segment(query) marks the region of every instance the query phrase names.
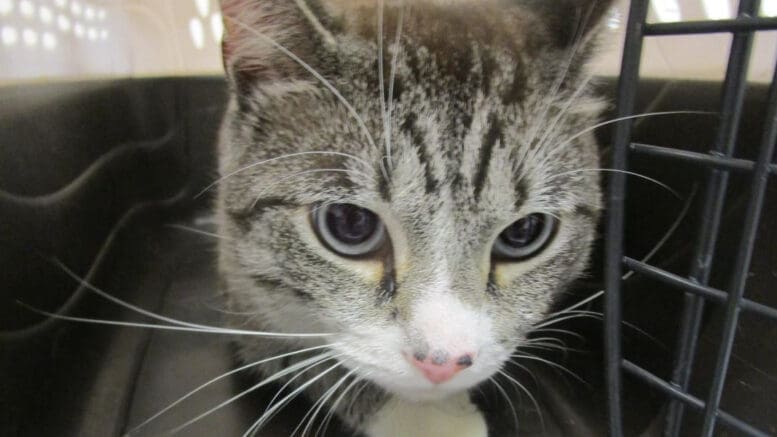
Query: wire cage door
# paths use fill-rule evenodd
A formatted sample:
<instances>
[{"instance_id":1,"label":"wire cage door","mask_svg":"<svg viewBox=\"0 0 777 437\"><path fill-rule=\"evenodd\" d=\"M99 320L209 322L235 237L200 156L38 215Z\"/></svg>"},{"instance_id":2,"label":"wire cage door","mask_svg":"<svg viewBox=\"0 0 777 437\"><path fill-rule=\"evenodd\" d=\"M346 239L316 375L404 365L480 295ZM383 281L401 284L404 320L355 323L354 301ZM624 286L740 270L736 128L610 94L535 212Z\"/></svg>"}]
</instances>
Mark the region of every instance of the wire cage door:
<instances>
[{"instance_id":1,"label":"wire cage door","mask_svg":"<svg viewBox=\"0 0 777 437\"><path fill-rule=\"evenodd\" d=\"M664 159L668 163L680 161L700 166L707 172L699 215L700 219L689 270L682 275L624 256L625 203L629 200L625 173L614 173L609 185L605 273L605 315L606 375L608 402L608 427L611 436L624 435L622 377L624 372L665 395L667 403L663 427L664 436L679 436L689 408L702 415L701 435L709 437L726 427L735 433L754 436L769 436L774 430L764 430L720 409L740 315L749 312L777 324L777 309L746 298L744 293L760 222L768 219L762 215L768 185L777 172L773 159L777 132L777 66L768 91L765 122L756 160L735 158L738 134L747 82L748 67L755 33L777 29L777 18L758 17L759 0L741 0L734 19L661 23L647 23L650 0L631 0L617 98L617 117L624 119L614 127L612 169L627 170L630 155L647 154ZM720 104L718 130L707 154L632 142L632 126L637 86L640 79L640 63L644 39L672 35L730 33L732 37ZM661 377L623 357L621 345L623 270L632 271L684 294L670 379ZM717 288L710 285L714 254L717 246L729 179L734 172L750 178L748 199L738 249L731 256L733 270L727 287ZM723 332L716 341L718 349L714 364L714 375L705 397L694 396L689 388L705 306L711 303L724 306Z\"/></svg>"}]
</instances>

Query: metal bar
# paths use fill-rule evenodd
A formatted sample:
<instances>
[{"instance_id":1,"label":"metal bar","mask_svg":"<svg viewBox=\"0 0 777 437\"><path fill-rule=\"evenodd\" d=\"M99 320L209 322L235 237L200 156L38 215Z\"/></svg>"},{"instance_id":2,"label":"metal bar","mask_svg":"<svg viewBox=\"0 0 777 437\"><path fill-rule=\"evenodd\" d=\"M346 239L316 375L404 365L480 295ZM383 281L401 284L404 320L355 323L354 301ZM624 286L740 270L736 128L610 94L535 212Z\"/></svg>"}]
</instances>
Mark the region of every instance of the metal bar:
<instances>
[{"instance_id":1,"label":"metal bar","mask_svg":"<svg viewBox=\"0 0 777 437\"><path fill-rule=\"evenodd\" d=\"M750 172L754 167L754 162L748 160L733 158L729 158L712 154L707 154L671 148L640 143L632 143L630 146L631 151L644 155L670 159L676 161L688 162L699 165L703 165L741 172Z\"/></svg>"},{"instance_id":2,"label":"metal bar","mask_svg":"<svg viewBox=\"0 0 777 437\"><path fill-rule=\"evenodd\" d=\"M624 173L616 172L611 176L608 198L607 235L605 246L605 279L604 338L606 349L606 380L607 386L609 435L613 437L621 437L623 433L621 367L621 339L622 305L621 300L624 217L626 178ZM625 117L633 114L639 77L643 38L643 28L647 16L649 0L633 0L630 6L617 97L617 117ZM612 168L626 170L632 126L632 120L625 120L616 124L613 145Z\"/></svg>"},{"instance_id":3,"label":"metal bar","mask_svg":"<svg viewBox=\"0 0 777 437\"><path fill-rule=\"evenodd\" d=\"M679 35L686 34L695 34L747 32L777 29L777 18L773 17L741 16L735 19L715 20L709 20L646 24L644 31L645 35L650 36Z\"/></svg>"},{"instance_id":4,"label":"metal bar","mask_svg":"<svg viewBox=\"0 0 777 437\"><path fill-rule=\"evenodd\" d=\"M735 33L732 40L720 108L721 120L713 151L729 158L733 155L744 99L748 67L753 38L753 33ZM700 225L690 277L695 282L707 285L711 270L711 265L717 243L718 235L729 175L727 171L720 169L711 169L708 178ZM704 307L704 298L686 292L679 338L675 353L675 364L672 374L672 383L687 391L691 375ZM673 400L670 405L664 435L668 437L677 437L680 433L684 407L682 403ZM759 0L740 0L737 17L754 16L759 6Z\"/></svg>"},{"instance_id":5,"label":"metal bar","mask_svg":"<svg viewBox=\"0 0 777 437\"><path fill-rule=\"evenodd\" d=\"M653 266L644 263L628 257L624 257L624 264L627 268L652 279L660 281L664 283L698 295L719 303L723 303L727 302L729 295L727 292L708 286L703 285ZM744 310L777 320L777 309L746 299L742 299L740 307Z\"/></svg>"},{"instance_id":6,"label":"metal bar","mask_svg":"<svg viewBox=\"0 0 777 437\"><path fill-rule=\"evenodd\" d=\"M740 305L743 298L762 210L765 198L769 175L769 165L773 156L777 137L777 64L774 70L768 100L767 115L765 121L765 126L761 149L755 170L747 212L745 218L743 236L735 260L734 276L731 283L725 318L724 330L718 355L713 382L707 402L704 418L703 435L709 437L713 435L715 427L715 420L718 415L718 410L727 374L728 367L735 337L740 310Z\"/></svg>"},{"instance_id":7,"label":"metal bar","mask_svg":"<svg viewBox=\"0 0 777 437\"><path fill-rule=\"evenodd\" d=\"M648 371L627 360L623 360L623 369L634 376L639 378L647 383L651 386L697 410L702 411L705 407L705 403L701 400L681 390ZM721 422L739 431L747 434L751 436L768 437L768 434L756 428L726 412L720 411L719 415Z\"/></svg>"}]
</instances>

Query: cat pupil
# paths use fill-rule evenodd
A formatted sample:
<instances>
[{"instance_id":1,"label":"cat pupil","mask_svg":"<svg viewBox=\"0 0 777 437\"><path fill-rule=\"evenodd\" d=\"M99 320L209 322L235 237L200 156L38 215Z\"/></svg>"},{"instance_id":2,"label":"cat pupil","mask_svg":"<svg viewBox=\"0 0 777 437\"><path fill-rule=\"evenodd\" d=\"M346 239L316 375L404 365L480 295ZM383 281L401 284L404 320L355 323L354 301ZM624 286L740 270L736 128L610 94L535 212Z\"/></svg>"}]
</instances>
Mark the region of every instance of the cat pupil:
<instances>
[{"instance_id":1,"label":"cat pupil","mask_svg":"<svg viewBox=\"0 0 777 437\"><path fill-rule=\"evenodd\" d=\"M377 229L378 220L374 213L362 208L353 205L345 204L333 205L327 209L326 224L333 235L344 243L349 244L359 244L365 242Z\"/></svg>"},{"instance_id":2,"label":"cat pupil","mask_svg":"<svg viewBox=\"0 0 777 437\"><path fill-rule=\"evenodd\" d=\"M500 237L505 244L514 247L524 247L532 243L538 236L544 224L544 219L541 215L533 214L516 222L505 230Z\"/></svg>"}]
</instances>

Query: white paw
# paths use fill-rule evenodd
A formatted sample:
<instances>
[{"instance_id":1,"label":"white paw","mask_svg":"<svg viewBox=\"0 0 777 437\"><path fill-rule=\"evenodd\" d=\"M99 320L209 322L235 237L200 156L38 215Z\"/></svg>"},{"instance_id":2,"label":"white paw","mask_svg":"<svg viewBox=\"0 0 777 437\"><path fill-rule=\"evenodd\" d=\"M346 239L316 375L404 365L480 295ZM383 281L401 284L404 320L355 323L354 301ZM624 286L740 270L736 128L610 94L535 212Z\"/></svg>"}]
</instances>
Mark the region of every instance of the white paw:
<instances>
[{"instance_id":1,"label":"white paw","mask_svg":"<svg viewBox=\"0 0 777 437\"><path fill-rule=\"evenodd\" d=\"M456 397L430 403L418 403L392 399L374 416L367 427L366 432L369 437L487 437L487 427L483 416L469 400L468 396L464 394Z\"/></svg>"}]
</instances>

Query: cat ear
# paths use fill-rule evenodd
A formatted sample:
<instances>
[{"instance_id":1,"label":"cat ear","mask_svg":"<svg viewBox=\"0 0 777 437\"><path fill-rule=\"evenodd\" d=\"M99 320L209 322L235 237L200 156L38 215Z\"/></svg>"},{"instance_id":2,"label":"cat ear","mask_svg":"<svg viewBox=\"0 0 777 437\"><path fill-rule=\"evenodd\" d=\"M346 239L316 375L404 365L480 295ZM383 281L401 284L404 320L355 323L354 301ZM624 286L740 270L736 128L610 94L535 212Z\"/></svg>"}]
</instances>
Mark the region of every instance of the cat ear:
<instances>
[{"instance_id":1,"label":"cat ear","mask_svg":"<svg viewBox=\"0 0 777 437\"><path fill-rule=\"evenodd\" d=\"M221 0L221 5L224 28L222 48L224 66L229 76L249 76L254 79L264 81L272 81L292 78L303 71L299 61L312 62L315 52L324 44L334 44L334 39L305 0Z\"/></svg>"},{"instance_id":2,"label":"cat ear","mask_svg":"<svg viewBox=\"0 0 777 437\"><path fill-rule=\"evenodd\" d=\"M585 42L599 27L604 17L610 10L615 2L614 0L517 0L519 4L535 12L545 23L556 44L563 48L569 47L580 41Z\"/></svg>"}]
</instances>

